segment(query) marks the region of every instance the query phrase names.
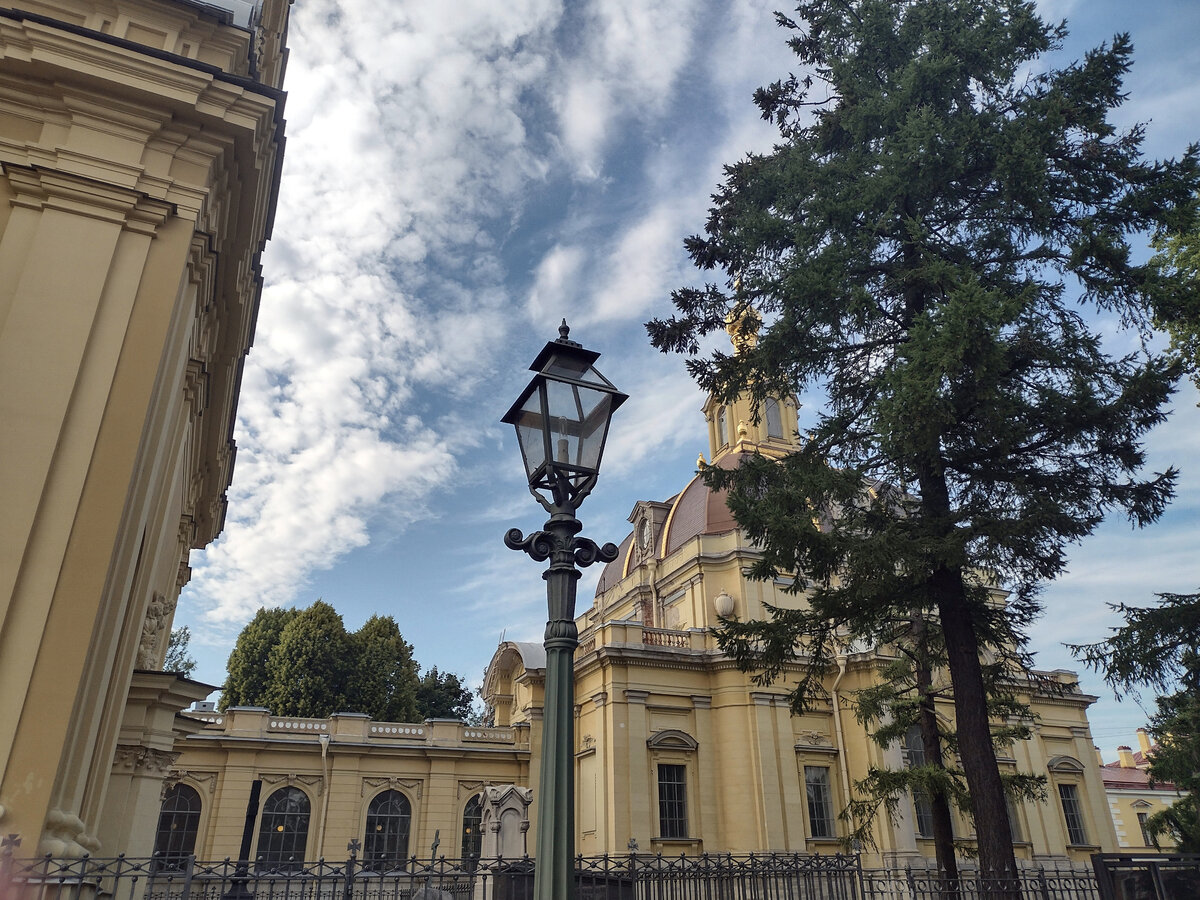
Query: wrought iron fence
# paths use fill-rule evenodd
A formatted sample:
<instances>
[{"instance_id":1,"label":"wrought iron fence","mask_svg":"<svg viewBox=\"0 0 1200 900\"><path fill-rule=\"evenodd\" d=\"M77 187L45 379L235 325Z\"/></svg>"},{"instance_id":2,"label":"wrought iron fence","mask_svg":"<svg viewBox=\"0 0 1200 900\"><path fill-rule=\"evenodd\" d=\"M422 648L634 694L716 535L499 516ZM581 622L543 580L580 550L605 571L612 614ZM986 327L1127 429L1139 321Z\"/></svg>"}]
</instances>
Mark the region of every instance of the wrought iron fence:
<instances>
[{"instance_id":1,"label":"wrought iron fence","mask_svg":"<svg viewBox=\"0 0 1200 900\"><path fill-rule=\"evenodd\" d=\"M1100 853L1091 857L1102 900L1194 900L1200 896L1200 854L1154 854Z\"/></svg>"},{"instance_id":2,"label":"wrought iron fence","mask_svg":"<svg viewBox=\"0 0 1200 900\"><path fill-rule=\"evenodd\" d=\"M274 867L225 860L211 864L190 857L170 859L97 858L9 860L0 861L0 899L5 900L453 900L527 900L533 896L533 859L497 860L408 859L385 872L372 869L355 856L338 863L289 861ZM576 896L581 900L863 900L861 871L854 857L789 854L710 855L670 857L632 853L624 856L578 857L576 869Z\"/></svg>"},{"instance_id":3,"label":"wrought iron fence","mask_svg":"<svg viewBox=\"0 0 1200 900\"><path fill-rule=\"evenodd\" d=\"M936 871L906 869L902 870L869 870L863 872L864 900L980 900L993 896L1018 896L1025 900L1100 900L1094 874L1090 868L1049 869L1039 867L1021 870L1017 878L988 877L976 871L962 872L957 880L941 878Z\"/></svg>"},{"instance_id":4,"label":"wrought iron fence","mask_svg":"<svg viewBox=\"0 0 1200 900\"><path fill-rule=\"evenodd\" d=\"M287 862L274 867L228 860L212 863L189 857L171 859L89 858L0 859L0 900L461 900L529 900L532 896L534 860L407 859L392 867L370 867L354 854L343 862ZM1023 900L1100 900L1095 879L1089 870L1025 870L1015 882L1003 883L968 872L954 884L922 870L862 870L855 856L810 856L798 854L708 854L674 857L633 853L623 856L577 857L576 894L579 900L981 900L998 888L1018 887Z\"/></svg>"}]
</instances>

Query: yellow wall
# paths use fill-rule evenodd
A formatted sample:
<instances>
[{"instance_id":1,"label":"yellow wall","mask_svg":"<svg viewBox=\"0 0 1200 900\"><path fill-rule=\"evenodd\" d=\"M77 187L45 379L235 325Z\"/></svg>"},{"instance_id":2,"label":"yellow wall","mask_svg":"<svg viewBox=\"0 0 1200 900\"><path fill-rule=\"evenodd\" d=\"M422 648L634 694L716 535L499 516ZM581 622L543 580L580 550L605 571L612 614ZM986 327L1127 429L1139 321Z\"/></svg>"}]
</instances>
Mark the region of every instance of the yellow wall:
<instances>
[{"instance_id":1,"label":"yellow wall","mask_svg":"<svg viewBox=\"0 0 1200 900\"><path fill-rule=\"evenodd\" d=\"M0 492L6 512L0 523L0 831L21 834L24 851L119 853L100 827L135 670L160 667L176 599L188 576L187 554L215 538L224 519L224 492L231 476L233 410L260 289L258 262L274 205L282 135L280 81L287 2L268 0L263 10L261 51L251 61L251 34L188 5L160 0L17 0L0 13L0 416ZM203 691L196 685L171 700L181 705Z\"/></svg>"},{"instance_id":2,"label":"yellow wall","mask_svg":"<svg viewBox=\"0 0 1200 900\"><path fill-rule=\"evenodd\" d=\"M198 791L203 805L195 853L202 859L237 858L253 780L262 780L259 810L273 791L287 785L299 788L309 797L312 815L304 858L345 859L350 840L363 842L368 803L383 790L398 790L410 801L412 814L408 854L428 857L436 833L440 831L439 855L460 856L462 814L470 798L488 785L530 785L530 726L479 728L444 719L418 723L382 723L357 714L340 714L327 719L278 718L260 709L236 708L203 716L208 726L176 744L180 754L170 781L187 783ZM324 748L320 735L330 736ZM257 851L257 832L251 856Z\"/></svg>"}]
</instances>

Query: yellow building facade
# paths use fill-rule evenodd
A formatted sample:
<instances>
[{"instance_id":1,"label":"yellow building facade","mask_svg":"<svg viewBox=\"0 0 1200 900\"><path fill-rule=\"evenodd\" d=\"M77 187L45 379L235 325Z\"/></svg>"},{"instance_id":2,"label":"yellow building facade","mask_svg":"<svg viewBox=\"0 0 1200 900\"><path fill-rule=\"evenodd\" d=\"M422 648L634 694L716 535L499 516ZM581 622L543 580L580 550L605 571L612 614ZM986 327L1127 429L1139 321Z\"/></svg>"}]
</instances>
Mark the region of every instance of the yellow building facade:
<instances>
[{"instance_id":1,"label":"yellow building facade","mask_svg":"<svg viewBox=\"0 0 1200 900\"><path fill-rule=\"evenodd\" d=\"M261 285L260 258L274 212L283 147L283 78L288 0L11 0L0 13L0 502L0 832L19 835L23 854L148 854L164 778L176 760L175 738L202 725L176 714L212 688L161 671L176 599L189 576L188 553L209 543L221 531L234 456L232 430L242 364L252 337Z\"/></svg>"},{"instance_id":2,"label":"yellow building facade","mask_svg":"<svg viewBox=\"0 0 1200 900\"><path fill-rule=\"evenodd\" d=\"M767 608L803 602L777 584L752 580L746 575L758 552L737 527L721 495L709 491L697 476L667 501L638 501L629 517L633 529L600 577L594 601L577 618L581 642L576 655L576 849L585 855L662 852L666 856L774 851L828 854L838 852L847 827L837 816L870 766L901 767L912 758L902 746L879 747L854 717L849 702L854 692L877 682L887 649L860 648L839 658L827 679L828 701L802 717L791 715L784 686L759 687L718 648L710 630L721 616L762 617ZM287 722L258 709L209 714L205 730L180 741L181 754L172 781L187 784L200 810L194 851L210 858L236 855L252 779L263 780L251 857L273 859L268 805L290 788L304 812L304 838L290 847L295 856L341 858L350 839L370 847L385 805L407 815L406 853L425 857L440 833L439 853L469 856L479 790L513 783L529 790L538 784L546 655L540 643L502 642L485 673L484 696L495 712L494 727L479 730L457 723L375 723L361 717ZM1006 750L1002 768L1047 776L1046 802L1017 804L1012 809L1018 856L1030 864L1080 863L1093 852L1117 847L1086 715L1094 697L1081 693L1072 672L1030 672L1022 683L1036 717L1032 736ZM712 465L734 465L743 452L780 456L794 446L796 405L786 400L768 405L757 423L747 403L706 404ZM930 824L920 805L905 797L897 821L876 823L877 848L864 852L865 866L921 865L933 855ZM959 816L955 834L969 842L972 825ZM523 827L537 830L536 796ZM533 853L533 834L522 847Z\"/></svg>"},{"instance_id":3,"label":"yellow building facade","mask_svg":"<svg viewBox=\"0 0 1200 900\"><path fill-rule=\"evenodd\" d=\"M1136 733L1139 748L1135 751L1129 746L1118 747L1118 760L1101 766L1103 783L1120 850L1137 852L1156 849L1145 827L1149 817L1173 805L1181 796L1175 784L1167 782L1151 782L1148 771L1154 747L1147 732L1139 727ZM1174 848L1174 843L1164 835L1160 842L1164 851Z\"/></svg>"},{"instance_id":4,"label":"yellow building facade","mask_svg":"<svg viewBox=\"0 0 1200 900\"><path fill-rule=\"evenodd\" d=\"M826 679L827 702L803 716L791 715L785 679L775 686L758 686L719 649L710 631L721 615L765 619L768 606L788 608L803 600L785 592L786 580L762 583L747 576L759 552L736 525L721 494L713 493L697 475L675 496L664 501L639 501L628 517L633 529L601 576L593 604L579 616L580 647L576 657L578 849L583 854L623 852L630 845L669 855L722 852L836 853L847 826L837 817L870 767L901 768L910 757L904 746L879 747L854 717L847 702L854 692L876 683L889 656L886 648L866 648L840 656ZM1085 861L1091 852L1116 848L1085 711L1095 698L1081 693L1073 672L1029 672L1023 683L1036 720L1031 737L1003 751L1002 768L1047 776L1047 802L1013 805L1018 857L1030 862ZM748 400L705 404L711 465L734 466L743 453L778 457L793 449L797 426L795 402L787 398L768 402L756 418ZM535 647L510 643L501 647L488 670L485 691L496 707L498 725L533 721L539 700ZM930 825L919 807L906 798L896 822L876 822L877 848L863 855L867 866L919 863L933 854ZM970 841L972 825L959 816L955 836ZM952 722L949 703L939 713Z\"/></svg>"}]
</instances>

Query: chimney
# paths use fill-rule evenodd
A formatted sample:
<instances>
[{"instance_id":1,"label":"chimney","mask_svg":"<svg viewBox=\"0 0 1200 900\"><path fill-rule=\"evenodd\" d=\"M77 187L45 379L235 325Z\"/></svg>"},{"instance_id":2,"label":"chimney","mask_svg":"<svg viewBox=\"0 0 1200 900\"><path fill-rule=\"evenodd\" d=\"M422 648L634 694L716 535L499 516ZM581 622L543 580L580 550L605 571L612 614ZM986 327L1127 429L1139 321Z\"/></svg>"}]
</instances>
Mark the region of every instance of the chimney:
<instances>
[{"instance_id":1,"label":"chimney","mask_svg":"<svg viewBox=\"0 0 1200 900\"><path fill-rule=\"evenodd\" d=\"M1136 768L1132 750L1129 746L1119 746L1117 749L1119 760L1119 764L1121 768Z\"/></svg>"},{"instance_id":2,"label":"chimney","mask_svg":"<svg viewBox=\"0 0 1200 900\"><path fill-rule=\"evenodd\" d=\"M1144 754L1148 754L1152 748L1152 744L1148 734L1145 728L1137 728L1136 733L1140 751Z\"/></svg>"},{"instance_id":3,"label":"chimney","mask_svg":"<svg viewBox=\"0 0 1200 900\"><path fill-rule=\"evenodd\" d=\"M1102 767L1105 765L1102 753L1100 748L1094 744L1093 749L1096 756L1097 764L1098 766Z\"/></svg>"}]
</instances>

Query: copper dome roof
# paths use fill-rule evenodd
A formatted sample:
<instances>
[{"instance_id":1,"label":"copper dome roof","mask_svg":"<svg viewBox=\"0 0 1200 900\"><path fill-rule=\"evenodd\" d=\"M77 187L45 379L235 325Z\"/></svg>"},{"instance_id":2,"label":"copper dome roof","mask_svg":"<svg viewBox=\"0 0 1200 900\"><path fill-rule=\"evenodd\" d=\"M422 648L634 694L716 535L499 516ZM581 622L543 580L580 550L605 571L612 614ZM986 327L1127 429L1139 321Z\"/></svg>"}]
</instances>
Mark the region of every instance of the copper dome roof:
<instances>
[{"instance_id":1,"label":"copper dome roof","mask_svg":"<svg viewBox=\"0 0 1200 900\"><path fill-rule=\"evenodd\" d=\"M694 537L703 534L724 534L738 527L726 503L726 491L711 491L697 473L680 494L666 501L672 507L664 523L656 528L653 535L652 554L655 559L662 559L672 554ZM600 594L609 589L623 578L635 564L637 545L632 531L621 541L617 559L606 565L597 583L596 594ZM747 452L723 454L712 464L725 469L735 469Z\"/></svg>"}]
</instances>

